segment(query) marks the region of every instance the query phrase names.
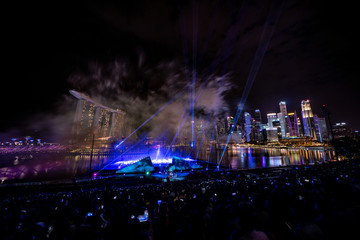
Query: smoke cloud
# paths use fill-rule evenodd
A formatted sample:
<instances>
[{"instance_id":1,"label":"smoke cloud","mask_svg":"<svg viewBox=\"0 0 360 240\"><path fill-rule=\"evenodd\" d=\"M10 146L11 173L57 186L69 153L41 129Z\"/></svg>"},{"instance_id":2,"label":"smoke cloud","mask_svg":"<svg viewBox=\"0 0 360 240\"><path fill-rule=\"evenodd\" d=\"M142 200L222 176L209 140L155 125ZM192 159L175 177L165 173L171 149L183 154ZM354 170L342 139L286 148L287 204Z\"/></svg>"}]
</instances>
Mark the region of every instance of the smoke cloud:
<instances>
[{"instance_id":1,"label":"smoke cloud","mask_svg":"<svg viewBox=\"0 0 360 240\"><path fill-rule=\"evenodd\" d=\"M94 63L90 63L87 69L76 72L70 76L68 80L71 86L77 91L82 92L106 106L116 109L120 109L126 112L126 124L127 132L132 132L156 112L165 105L168 105L152 119L134 134L137 137L146 135L157 138L163 137L170 141L174 136L182 122L184 122L183 128L180 132L182 137L191 137L191 85L192 77L185 68L175 60L166 62L161 62L154 66L146 65L145 56L141 53L136 63L126 60L117 60L106 64ZM223 97L231 87L228 75L220 76L208 75L197 73L196 88L196 100L194 109L195 121L195 125L198 131L201 129L211 133L214 121L220 116L228 113L228 106ZM184 121L184 117L188 118Z\"/></svg>"},{"instance_id":2,"label":"smoke cloud","mask_svg":"<svg viewBox=\"0 0 360 240\"><path fill-rule=\"evenodd\" d=\"M111 108L120 109L126 112L125 132L131 133L161 108L166 105L162 110L134 134L134 138L149 136L156 138L162 138L170 142L178 131L178 137L191 139L191 91L192 77L190 71L176 60L150 64L143 53L140 53L136 61L121 59L106 63L90 62L86 69L80 69L69 76L68 81L70 88L83 93L100 103ZM75 98L68 93L58 100L57 107L50 113L41 112L24 121L20 127L1 134L1 138L30 135L34 137L41 137L48 141L67 143L71 137L77 102ZM211 136L213 126L217 118L228 114L229 108L223 97L232 87L229 74L220 76L198 72L196 78L196 100L194 109L196 137L202 135L204 131ZM181 131L178 126L182 126Z\"/></svg>"}]
</instances>

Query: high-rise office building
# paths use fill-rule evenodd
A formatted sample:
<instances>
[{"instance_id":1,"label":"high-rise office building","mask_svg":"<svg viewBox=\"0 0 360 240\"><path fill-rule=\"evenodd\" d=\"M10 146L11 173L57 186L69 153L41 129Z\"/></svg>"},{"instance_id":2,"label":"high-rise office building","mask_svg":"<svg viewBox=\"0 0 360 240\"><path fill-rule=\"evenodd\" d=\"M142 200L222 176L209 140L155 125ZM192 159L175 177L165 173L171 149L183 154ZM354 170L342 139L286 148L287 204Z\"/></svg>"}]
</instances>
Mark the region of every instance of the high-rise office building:
<instances>
[{"instance_id":1,"label":"high-rise office building","mask_svg":"<svg viewBox=\"0 0 360 240\"><path fill-rule=\"evenodd\" d=\"M267 141L270 142L275 142L279 141L278 134L278 130L275 128L267 128L266 131L267 137Z\"/></svg>"},{"instance_id":2,"label":"high-rise office building","mask_svg":"<svg viewBox=\"0 0 360 240\"><path fill-rule=\"evenodd\" d=\"M278 118L278 116L279 114L274 113L270 113L268 114L267 115L268 123L266 129L266 138L268 142L271 142L278 141L279 137L279 132L281 137L281 130L280 122Z\"/></svg>"},{"instance_id":3,"label":"high-rise office building","mask_svg":"<svg viewBox=\"0 0 360 240\"><path fill-rule=\"evenodd\" d=\"M288 122L289 134L291 136L300 136L299 131L298 120L297 116L296 111L292 112L289 112L286 118L287 124Z\"/></svg>"},{"instance_id":4,"label":"high-rise office building","mask_svg":"<svg viewBox=\"0 0 360 240\"><path fill-rule=\"evenodd\" d=\"M316 133L316 137L319 142L329 141L329 136L328 132L325 118L323 118L317 117L315 114L314 119L314 121Z\"/></svg>"},{"instance_id":5,"label":"high-rise office building","mask_svg":"<svg viewBox=\"0 0 360 240\"><path fill-rule=\"evenodd\" d=\"M261 134L262 134L261 124L256 121L252 118L251 120L252 126L251 132L250 139L252 142L261 142L261 138L262 138Z\"/></svg>"},{"instance_id":6,"label":"high-rise office building","mask_svg":"<svg viewBox=\"0 0 360 240\"><path fill-rule=\"evenodd\" d=\"M300 118L301 117L297 117L297 123L299 135L300 137L304 136L304 134L302 124Z\"/></svg>"},{"instance_id":7,"label":"high-rise office building","mask_svg":"<svg viewBox=\"0 0 360 240\"><path fill-rule=\"evenodd\" d=\"M250 138L252 127L252 120L251 115L247 112L244 113L245 120L245 124L246 140L248 142L250 142Z\"/></svg>"},{"instance_id":8,"label":"high-rise office building","mask_svg":"<svg viewBox=\"0 0 360 240\"><path fill-rule=\"evenodd\" d=\"M347 137L350 137L352 133L351 129L348 126L345 122L340 122L333 125L334 138L337 139L339 139Z\"/></svg>"},{"instance_id":9,"label":"high-rise office building","mask_svg":"<svg viewBox=\"0 0 360 240\"><path fill-rule=\"evenodd\" d=\"M273 128L276 128L278 133L278 139L284 138L282 136L281 128L282 130L281 125L280 119L282 115L282 113L277 113L277 119L272 122Z\"/></svg>"},{"instance_id":10,"label":"high-rise office building","mask_svg":"<svg viewBox=\"0 0 360 240\"><path fill-rule=\"evenodd\" d=\"M254 118L255 118L253 122L253 132L252 130L253 141L260 142L261 142L263 138L262 134L264 133L262 131L263 127L261 115L261 113L259 109L255 109L255 114Z\"/></svg>"},{"instance_id":11,"label":"high-rise office building","mask_svg":"<svg viewBox=\"0 0 360 240\"><path fill-rule=\"evenodd\" d=\"M262 122L261 113L259 109L256 109L255 112L255 117L254 115L255 121L256 123L261 124Z\"/></svg>"},{"instance_id":12,"label":"high-rise office building","mask_svg":"<svg viewBox=\"0 0 360 240\"><path fill-rule=\"evenodd\" d=\"M287 112L286 103L283 101L282 101L279 103L280 113L278 116L279 116L279 120L281 125L281 134L282 138L288 137L289 136L288 125L287 121L285 120L287 117Z\"/></svg>"},{"instance_id":13,"label":"high-rise office building","mask_svg":"<svg viewBox=\"0 0 360 240\"><path fill-rule=\"evenodd\" d=\"M304 136L310 137L314 139L316 139L315 125L314 122L313 115L309 100L302 100L301 103L302 115L304 132Z\"/></svg>"},{"instance_id":14,"label":"high-rise office building","mask_svg":"<svg viewBox=\"0 0 360 240\"><path fill-rule=\"evenodd\" d=\"M274 121L278 121L277 114L275 113L269 113L267 114L268 124L268 128L273 128L273 123Z\"/></svg>"}]
</instances>

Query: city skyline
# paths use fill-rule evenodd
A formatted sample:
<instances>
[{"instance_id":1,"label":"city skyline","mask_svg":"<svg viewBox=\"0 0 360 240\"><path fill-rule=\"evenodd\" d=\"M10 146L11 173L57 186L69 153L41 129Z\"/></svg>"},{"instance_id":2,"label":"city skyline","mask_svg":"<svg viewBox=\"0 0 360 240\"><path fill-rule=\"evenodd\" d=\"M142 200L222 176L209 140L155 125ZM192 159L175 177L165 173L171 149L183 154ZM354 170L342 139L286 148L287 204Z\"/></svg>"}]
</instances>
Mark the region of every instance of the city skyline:
<instances>
[{"instance_id":1,"label":"city skyline","mask_svg":"<svg viewBox=\"0 0 360 240\"><path fill-rule=\"evenodd\" d=\"M246 112L244 114L244 118L243 122L245 130L246 138L244 138L246 142L273 142L282 139L301 137L306 137L314 141L323 142L330 142L333 137L332 128L341 125L345 127L345 125L348 132L350 130L346 123L335 123L334 125L330 126L331 119L329 120L325 113L313 113L309 99L305 100L302 100L300 104L301 108L301 114L298 118L296 110L292 111L287 111L286 101L279 101L279 112L266 113L267 118L267 122L261 121L261 112L259 108L254 110L255 115L253 119L250 113ZM263 136L263 130L267 130L264 136ZM251 133L253 137L250 141L250 138ZM243 123L237 122L238 125ZM352 134L353 134L357 131L355 130ZM327 107L324 104L323 107Z\"/></svg>"},{"instance_id":2,"label":"city skyline","mask_svg":"<svg viewBox=\"0 0 360 240\"><path fill-rule=\"evenodd\" d=\"M306 134L306 128L303 116L307 117L311 116L318 119L315 121L322 121L321 124L324 124L326 131L328 131L327 135L330 134L329 122L323 112L313 112L310 106L310 99L300 101L298 108L306 110L305 116L302 110L300 110L300 114L297 118L298 123L296 124L291 120L287 120L288 116L295 117L296 115L297 109L291 109L287 111L286 101L279 101L279 107L278 111L268 113L261 111L261 107L253 110L254 111L243 112L244 118L240 118L237 124L244 124L244 135L247 142L249 142L252 129L251 120L270 128L276 128L272 125L272 121L277 121L278 126L281 131L281 138L287 138L291 136L306 136L314 138L314 140L319 141L319 137L316 138L315 131L315 125L312 126L313 136L308 131ZM123 130L115 134L108 134L113 131L109 127L114 128L114 116L110 116L115 113L122 115L126 115L126 112L120 110L121 106L119 106L115 109L110 108L82 93L73 90L69 90L69 93L79 101L73 106L76 106L72 116L74 123L67 129L72 132L67 136L70 142L74 141L74 136L76 135L80 136L79 133L75 133L79 127L80 122L84 113L80 114L80 112L88 111L91 115L90 119L91 123L89 129L85 128L81 131L85 131L89 132L82 136L88 139L84 141L91 141L92 136L92 132L102 131L99 137L115 136L120 137L120 134L123 138L128 136L130 130L126 128L127 134L119 133L124 131L124 123L122 119L120 126L115 127ZM359 131L346 123L348 121L342 121L338 122L333 122L332 126L344 126L353 132ZM104 130L99 130L103 128L102 119L107 111L111 113L107 118ZM104 109L98 112L98 121L91 120L96 116L95 109ZM282 112L286 112L285 118L286 124L281 124ZM29 134L18 135L14 136L7 135L7 137L13 137L22 138ZM290 129L288 123L294 124L292 126L293 135L289 135ZM86 107L82 102L86 102L91 108ZM327 136L325 141L329 141L328 136ZM3 141L6 135L2 135ZM221 119L226 117L225 115L221 117ZM303 129L301 134L299 129ZM284 132L288 133L284 137ZM306 107L302 106L306 103ZM312 124L314 124L314 120L312 120ZM268 120L265 123L264 119ZM93 127L92 124L96 124ZM227 127L230 129L231 126ZM81 105L79 109L79 104Z\"/></svg>"},{"instance_id":3,"label":"city skyline","mask_svg":"<svg viewBox=\"0 0 360 240\"><path fill-rule=\"evenodd\" d=\"M311 99L313 111L319 113L321 106L325 104L328 108L333 122L346 122L355 130L360 128L360 113L352 110L360 101L356 86L357 66L352 59L353 52L357 45L354 29L356 24L354 7L329 3L325 4L300 1L241 1L237 2L217 1L158 1L154 2L142 0L138 4L126 3L96 3L91 1L69 5L48 3L46 12L39 2L24 5L6 4L6 18L11 19L4 30L6 48L3 56L6 61L4 69L6 95L1 96L4 113L0 120L0 133L7 133L16 130L33 132L48 128L43 119L56 119L56 124L63 120L60 112L65 112L63 106L69 89L75 89L88 94L94 93L94 81L103 82L95 97L102 96L108 101L116 99L119 88L134 98L146 99L153 93L176 86L176 80L166 81L164 76L178 76L177 69L183 69L183 79L176 79L182 82L192 82L191 74L195 73L195 82L199 83L212 76L216 79L226 75L228 86L223 97L229 115L235 115L238 104L243 100L243 112L253 113L253 109L260 109L264 120L269 112L278 112L278 103L285 100L288 112L296 111L301 116L299 104L300 100ZM109 77L105 72L121 74L120 79L106 82ZM90 79L85 83L79 76Z\"/></svg>"},{"instance_id":4,"label":"city skyline","mask_svg":"<svg viewBox=\"0 0 360 240\"><path fill-rule=\"evenodd\" d=\"M331 139L331 131L328 119L323 113L313 112L310 106L310 99L300 101L300 105L303 110L298 117L296 110L288 112L286 108L286 102L282 101L279 102L279 112L265 113L267 118L262 118L261 109L256 109L252 112L244 112L243 118L239 118L237 125L241 128L244 142L253 142L253 134L258 134L258 142L275 141L282 138L307 137L315 141L322 142L329 142ZM74 122L67 129L72 133L67 135L69 143L91 142L94 133L97 137L95 138L104 140L112 138L118 139L128 137L131 129L126 126L125 112L119 109L112 109L103 105L99 102L95 101L88 96L74 90L68 91L77 99L76 108L72 117ZM234 117L224 115L216 120L221 121L226 118L222 131L218 125L218 132L222 135L227 135L234 121ZM353 129L344 121L342 122L336 122L332 124L332 128L343 127L345 131L351 131L346 134L356 134L358 130ZM270 133L276 129L277 135L276 140L267 140L256 132L265 129ZM15 136L8 136L7 140L19 138L32 138L32 136L19 135ZM203 122L199 118L199 122L195 123L200 133L202 134ZM282 124L282 114L285 108L287 113L284 117L286 124ZM311 124L308 119L310 115L313 119L309 130L307 124ZM148 137L157 137L150 135ZM285 136L282 134L286 132Z\"/></svg>"},{"instance_id":5,"label":"city skyline","mask_svg":"<svg viewBox=\"0 0 360 240\"><path fill-rule=\"evenodd\" d=\"M255 114L253 118L256 122L256 114L258 114L258 116L261 116L261 123L265 123L263 119L268 119L268 114L272 115L275 114L274 118L278 118L277 113L281 113L280 109L276 110L276 105L280 104L273 104L275 105L272 109L272 110L267 112L263 111L261 106L257 106L256 108L251 109L247 111L250 114ZM299 101L298 106L294 108L289 108L286 106L287 111L287 115L296 115L298 119L299 118L303 117L301 115L301 103L302 101L311 102L311 99L305 99L307 100L303 100ZM318 110L314 113L311 107L311 111L312 117L316 115L324 118L327 117L321 110L321 107L325 107L327 105L320 105L322 106L318 106ZM347 120L345 119L344 119L340 121L336 121L336 122L332 120L332 123L333 127L337 123L344 123L349 124ZM349 127L353 128L354 132L358 129L354 129L350 124ZM282 100L278 103L286 103L286 102ZM330 115L331 119L333 118Z\"/></svg>"}]
</instances>

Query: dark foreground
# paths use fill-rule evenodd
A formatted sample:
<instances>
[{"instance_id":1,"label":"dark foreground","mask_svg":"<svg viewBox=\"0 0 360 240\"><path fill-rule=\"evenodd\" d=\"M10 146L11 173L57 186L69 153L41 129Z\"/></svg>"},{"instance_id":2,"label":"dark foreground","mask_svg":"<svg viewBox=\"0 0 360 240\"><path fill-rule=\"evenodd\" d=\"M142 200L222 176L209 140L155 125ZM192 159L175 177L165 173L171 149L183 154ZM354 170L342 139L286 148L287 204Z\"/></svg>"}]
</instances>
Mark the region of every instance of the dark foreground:
<instances>
[{"instance_id":1,"label":"dark foreground","mask_svg":"<svg viewBox=\"0 0 360 240\"><path fill-rule=\"evenodd\" d=\"M166 183L147 178L112 178L78 183L0 187L0 225L1 239L168 239L201 239L222 240L257 239L352 239L357 236L357 229L360 225L360 158L338 162L326 162L318 165L298 166L237 171L199 172L190 174L186 180Z\"/></svg>"}]
</instances>

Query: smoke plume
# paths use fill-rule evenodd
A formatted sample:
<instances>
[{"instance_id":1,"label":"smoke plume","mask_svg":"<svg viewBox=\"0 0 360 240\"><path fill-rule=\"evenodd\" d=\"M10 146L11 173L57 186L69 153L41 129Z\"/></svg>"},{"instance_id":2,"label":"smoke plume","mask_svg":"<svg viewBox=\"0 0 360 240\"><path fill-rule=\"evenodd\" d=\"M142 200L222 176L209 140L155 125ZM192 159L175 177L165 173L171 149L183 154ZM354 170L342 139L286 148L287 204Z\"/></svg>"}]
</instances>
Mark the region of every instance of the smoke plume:
<instances>
[{"instance_id":1,"label":"smoke plume","mask_svg":"<svg viewBox=\"0 0 360 240\"><path fill-rule=\"evenodd\" d=\"M129 133L137 128L157 111L165 105L168 105L137 132L136 136L148 135L154 137L165 137L169 139L173 137L181 124L184 117L188 117L184 122L182 134L188 135L192 133L188 129L191 122L191 82L192 76L176 61L162 62L154 66L147 66L142 54L136 64L126 60L118 60L106 64L94 63L90 63L87 69L77 72L71 75L68 80L71 86L77 91L82 92L106 106L116 109L120 109L126 112L126 127ZM218 116L228 113L228 107L223 98L224 94L229 90L231 86L229 82L228 76L203 75L197 72L196 87L196 98L194 110L196 126L200 125L204 129L205 127L212 128L215 120Z\"/></svg>"}]
</instances>

